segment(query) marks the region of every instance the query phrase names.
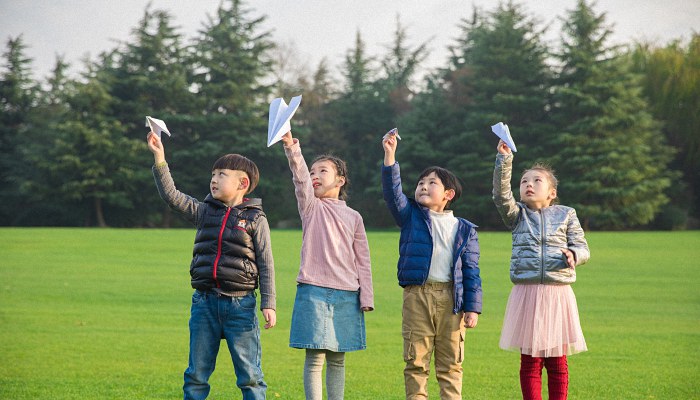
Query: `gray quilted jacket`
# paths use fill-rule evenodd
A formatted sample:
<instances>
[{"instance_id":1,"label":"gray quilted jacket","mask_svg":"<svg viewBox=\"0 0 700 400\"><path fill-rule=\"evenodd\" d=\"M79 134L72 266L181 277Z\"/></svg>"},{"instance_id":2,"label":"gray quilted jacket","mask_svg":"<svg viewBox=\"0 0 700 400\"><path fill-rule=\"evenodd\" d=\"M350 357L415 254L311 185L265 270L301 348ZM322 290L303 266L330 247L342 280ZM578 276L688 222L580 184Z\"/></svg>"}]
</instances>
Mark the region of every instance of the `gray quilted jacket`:
<instances>
[{"instance_id":1,"label":"gray quilted jacket","mask_svg":"<svg viewBox=\"0 0 700 400\"><path fill-rule=\"evenodd\" d=\"M493 200L506 226L512 230L512 253L510 267L510 277L512 282L518 284L570 284L576 281L576 270L569 267L561 250L567 248L575 254L576 266L581 265L588 261L590 254L583 230L573 208L559 205L553 205L537 211L529 209L524 203L514 201L511 185L513 155L497 154L493 178Z\"/></svg>"}]
</instances>

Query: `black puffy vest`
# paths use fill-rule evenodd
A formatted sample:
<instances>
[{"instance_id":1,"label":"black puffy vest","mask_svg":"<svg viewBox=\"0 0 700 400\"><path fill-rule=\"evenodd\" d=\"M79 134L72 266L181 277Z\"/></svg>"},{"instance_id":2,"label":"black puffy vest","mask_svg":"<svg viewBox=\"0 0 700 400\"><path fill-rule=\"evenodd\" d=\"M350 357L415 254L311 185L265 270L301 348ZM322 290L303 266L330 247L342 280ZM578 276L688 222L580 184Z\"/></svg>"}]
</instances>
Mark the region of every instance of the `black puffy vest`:
<instances>
[{"instance_id":1,"label":"black puffy vest","mask_svg":"<svg viewBox=\"0 0 700 400\"><path fill-rule=\"evenodd\" d=\"M219 201L214 199L210 195L205 199L197 230L193 251L193 257L190 268L191 284L193 288L206 291L215 288L228 292L253 290L257 287L258 279L258 271L252 233L257 229L258 218L264 215L259 198L248 200L236 207L229 208Z\"/></svg>"}]
</instances>

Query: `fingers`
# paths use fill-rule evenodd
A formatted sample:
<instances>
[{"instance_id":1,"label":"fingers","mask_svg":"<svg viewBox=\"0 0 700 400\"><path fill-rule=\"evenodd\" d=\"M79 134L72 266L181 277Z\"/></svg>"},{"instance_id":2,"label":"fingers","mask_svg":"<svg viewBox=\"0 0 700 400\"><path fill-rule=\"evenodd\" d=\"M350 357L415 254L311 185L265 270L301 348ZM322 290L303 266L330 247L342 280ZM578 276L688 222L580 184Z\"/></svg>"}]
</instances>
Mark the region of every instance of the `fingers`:
<instances>
[{"instance_id":1,"label":"fingers","mask_svg":"<svg viewBox=\"0 0 700 400\"><path fill-rule=\"evenodd\" d=\"M469 329L474 328L477 326L478 320L478 314L473 312L468 312L464 314L464 317L465 327Z\"/></svg>"},{"instance_id":2,"label":"fingers","mask_svg":"<svg viewBox=\"0 0 700 400\"><path fill-rule=\"evenodd\" d=\"M269 329L275 326L276 324L276 314L275 310L269 309L263 309L263 315L265 319L266 323L264 326L265 329Z\"/></svg>"},{"instance_id":3,"label":"fingers","mask_svg":"<svg viewBox=\"0 0 700 400\"><path fill-rule=\"evenodd\" d=\"M571 268L575 268L575 258L573 252L567 249L560 249L563 254L565 258L567 265Z\"/></svg>"},{"instance_id":4,"label":"fingers","mask_svg":"<svg viewBox=\"0 0 700 400\"><path fill-rule=\"evenodd\" d=\"M510 154L511 152L510 148L507 145L503 140L499 140L499 142L497 146L497 152L503 154Z\"/></svg>"}]
</instances>

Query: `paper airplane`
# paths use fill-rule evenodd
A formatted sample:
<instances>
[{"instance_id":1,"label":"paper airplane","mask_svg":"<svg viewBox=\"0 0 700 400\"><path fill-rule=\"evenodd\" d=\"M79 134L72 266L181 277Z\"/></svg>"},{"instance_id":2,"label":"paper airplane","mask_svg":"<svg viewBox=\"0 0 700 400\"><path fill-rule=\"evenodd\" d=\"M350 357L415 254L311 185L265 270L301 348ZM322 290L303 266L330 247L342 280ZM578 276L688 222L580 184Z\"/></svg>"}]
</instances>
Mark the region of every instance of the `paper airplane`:
<instances>
[{"instance_id":1,"label":"paper airplane","mask_svg":"<svg viewBox=\"0 0 700 400\"><path fill-rule=\"evenodd\" d=\"M390 135L395 135L400 141L401 139L401 138L398 133L398 129L397 128L393 128L383 136L385 138Z\"/></svg>"},{"instance_id":2,"label":"paper airplane","mask_svg":"<svg viewBox=\"0 0 700 400\"><path fill-rule=\"evenodd\" d=\"M300 104L302 96L301 95L293 97L288 105L282 98L275 98L270 104L267 142L267 146L269 147L280 140L287 132L291 130L290 120L298 108Z\"/></svg>"},{"instance_id":3,"label":"paper airplane","mask_svg":"<svg viewBox=\"0 0 700 400\"><path fill-rule=\"evenodd\" d=\"M507 125L500 122L491 126L493 133L497 135L500 139L504 141L509 148L514 152L518 152L509 131L508 125Z\"/></svg>"},{"instance_id":4,"label":"paper airplane","mask_svg":"<svg viewBox=\"0 0 700 400\"><path fill-rule=\"evenodd\" d=\"M151 116L146 116L146 122L145 126L150 127L151 131L155 133L159 137L161 137L161 132L165 132L168 136L172 136L163 120L158 119L150 117Z\"/></svg>"}]
</instances>

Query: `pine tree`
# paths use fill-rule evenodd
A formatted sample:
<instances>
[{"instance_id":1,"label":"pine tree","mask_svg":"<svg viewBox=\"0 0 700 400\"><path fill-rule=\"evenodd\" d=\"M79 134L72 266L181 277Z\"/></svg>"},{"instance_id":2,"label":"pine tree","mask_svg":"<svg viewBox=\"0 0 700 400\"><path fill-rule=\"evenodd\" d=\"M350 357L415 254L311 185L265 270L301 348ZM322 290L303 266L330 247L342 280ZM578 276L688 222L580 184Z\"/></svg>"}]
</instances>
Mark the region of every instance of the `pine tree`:
<instances>
[{"instance_id":1,"label":"pine tree","mask_svg":"<svg viewBox=\"0 0 700 400\"><path fill-rule=\"evenodd\" d=\"M320 152L332 152L344 159L348 164L350 184L348 204L362 213L366 220L374 222L386 213L380 206L381 198L376 190L379 186L379 175L378 168L381 157L381 149L379 141L383 132L377 128L392 126L392 110L388 97L378 84L378 73L374 58L367 55L364 41L358 31L354 47L347 52L342 70L345 81L345 88L336 100L332 101L329 105L330 112L334 119L334 135L339 139L325 140L328 133L317 131L317 143L325 142L325 146L319 149Z\"/></svg>"},{"instance_id":2,"label":"pine tree","mask_svg":"<svg viewBox=\"0 0 700 400\"><path fill-rule=\"evenodd\" d=\"M63 95L70 109L59 113L60 117L51 123L52 136L47 139L49 145L42 154L34 154L33 166L42 179L34 183L35 193L66 205L62 212L74 211L76 215L63 215L62 220L73 219L72 224L103 227L109 225L128 226L134 223L116 215L108 216L107 207L118 209L133 209L138 180L134 179L141 166L133 162L134 157L144 148L143 143L127 137L125 127L109 113L114 100L104 83L95 77L96 70L89 70L84 77L84 82L71 82ZM43 185L42 181L52 182L50 186Z\"/></svg>"},{"instance_id":3,"label":"pine tree","mask_svg":"<svg viewBox=\"0 0 700 400\"><path fill-rule=\"evenodd\" d=\"M279 189L289 179L278 172L286 162L278 147L270 150L266 146L267 120L271 88L265 81L271 76L273 62L271 58L274 45L270 38L271 33L261 29L266 17L255 17L241 0L228 0L222 2L215 15L209 17L194 44L193 61L194 73L193 80L200 112L193 117L192 145L187 155L192 162L200 161L196 171L208 172L216 158L227 153L239 153L253 160L260 170L261 179L254 197L261 197L270 221L278 220L277 210L281 208ZM207 186L203 185L199 193L208 193ZM200 177L201 184L208 183Z\"/></svg>"},{"instance_id":4,"label":"pine tree","mask_svg":"<svg viewBox=\"0 0 700 400\"><path fill-rule=\"evenodd\" d=\"M648 223L668 200L664 192L670 185L673 174L666 169L673 152L664 142L658 124L652 117L641 95L637 78L629 72L629 65L615 48L606 46L606 40L611 31L605 25L605 14L596 14L586 1L580 0L574 10L569 13L563 27L563 51L559 56L562 66L555 93L554 122L559 132L551 141L559 151L555 158L555 167L559 170L560 183L558 192L562 202L576 209L585 228L617 229L640 226Z\"/></svg>"},{"instance_id":5,"label":"pine tree","mask_svg":"<svg viewBox=\"0 0 700 400\"><path fill-rule=\"evenodd\" d=\"M149 115L164 120L173 134L173 138L163 137L168 161L182 167L179 158L179 148L185 146L186 129L189 115L195 108L189 88L188 78L190 71L182 36L173 24L171 15L165 10L152 10L148 5L140 20L132 30L130 38L111 51L102 53L97 61L88 67L92 72L84 83L104 89L108 98L104 118L109 121L118 121L121 125L120 131L134 142L128 148L138 145L125 161L128 165L140 166L134 170L132 201L127 207L117 207L104 210L115 220L146 226L170 226L171 212L159 198L154 188L151 170L152 156L145 146L145 138L148 130L145 126L145 116ZM185 191L191 188L192 174L183 174L178 180L179 188ZM115 132L114 140L122 140L120 134Z\"/></svg>"},{"instance_id":6,"label":"pine tree","mask_svg":"<svg viewBox=\"0 0 700 400\"><path fill-rule=\"evenodd\" d=\"M638 44L632 55L635 71L641 73L644 93L649 102L651 111L655 118L663 122L662 130L669 143L678 151L671 166L683 172L682 183L674 184L669 190L671 204L664 208L655 225L659 227L671 228L687 226L688 216L694 217L696 221L690 221L690 226L697 225L700 220L700 34L695 33L688 42L674 41L663 47L654 46L650 44Z\"/></svg>"},{"instance_id":7,"label":"pine tree","mask_svg":"<svg viewBox=\"0 0 700 400\"><path fill-rule=\"evenodd\" d=\"M453 48L449 68L443 76L446 93L443 101L449 105L444 114L444 127L432 137L438 152L444 158L435 162L450 169L462 179L466 189L462 198L455 205L456 212L474 219L481 226L502 227L501 222L490 199L493 164L498 140L491 132L490 126L500 121L508 124L518 148L518 161L526 163L541 156L541 138L549 129L546 116L549 93L550 77L549 69L545 62L549 52L542 40L542 32L536 20L525 13L521 6L507 2L486 15L476 9L470 20L464 20L461 37Z\"/></svg>"},{"instance_id":8,"label":"pine tree","mask_svg":"<svg viewBox=\"0 0 700 400\"><path fill-rule=\"evenodd\" d=\"M396 118L403 114L407 113L411 108L410 102L415 94L412 88L414 79L422 63L428 57L427 43L422 43L412 48L407 44L408 36L406 29L401 23L397 15L396 28L393 41L388 53L384 57L382 61L382 68L385 75L384 79L380 80L379 84L384 87L382 91L387 94Z\"/></svg>"},{"instance_id":9,"label":"pine tree","mask_svg":"<svg viewBox=\"0 0 700 400\"><path fill-rule=\"evenodd\" d=\"M3 55L4 65L0 75L0 201L5 205L0 212L0 225L13 225L18 223L22 216L26 214L22 206L22 197L19 190L21 183L20 173L27 168L22 152L22 147L25 142L24 137L30 126L39 88L34 83L31 76L31 59L26 56L25 52L26 46L21 35L7 40L7 48Z\"/></svg>"}]
</instances>

